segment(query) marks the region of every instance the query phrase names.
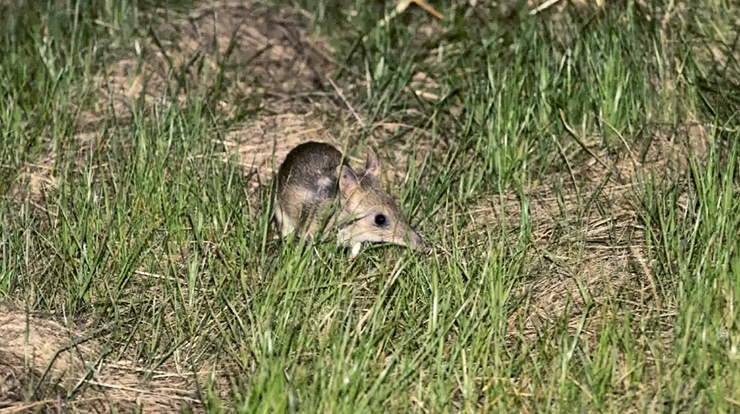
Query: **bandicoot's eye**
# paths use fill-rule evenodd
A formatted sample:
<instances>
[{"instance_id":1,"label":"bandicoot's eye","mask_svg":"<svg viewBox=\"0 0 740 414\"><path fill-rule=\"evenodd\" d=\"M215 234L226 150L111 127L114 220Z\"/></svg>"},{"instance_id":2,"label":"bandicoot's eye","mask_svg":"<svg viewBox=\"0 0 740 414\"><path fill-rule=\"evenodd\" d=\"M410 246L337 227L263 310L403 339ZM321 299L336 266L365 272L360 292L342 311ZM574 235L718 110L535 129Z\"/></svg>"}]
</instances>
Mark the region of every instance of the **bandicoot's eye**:
<instances>
[{"instance_id":1,"label":"bandicoot's eye","mask_svg":"<svg viewBox=\"0 0 740 414\"><path fill-rule=\"evenodd\" d=\"M386 216L382 214L377 214L374 219L375 224L380 227L384 227L388 222L388 220Z\"/></svg>"}]
</instances>

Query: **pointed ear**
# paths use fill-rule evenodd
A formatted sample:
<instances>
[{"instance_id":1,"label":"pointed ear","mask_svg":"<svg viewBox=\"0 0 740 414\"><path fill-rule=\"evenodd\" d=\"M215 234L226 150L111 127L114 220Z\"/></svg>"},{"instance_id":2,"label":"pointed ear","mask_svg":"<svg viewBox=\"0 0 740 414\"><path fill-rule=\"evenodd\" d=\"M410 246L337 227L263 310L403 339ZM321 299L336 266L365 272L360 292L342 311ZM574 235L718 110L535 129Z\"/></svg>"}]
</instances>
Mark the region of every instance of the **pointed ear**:
<instances>
[{"instance_id":1,"label":"pointed ear","mask_svg":"<svg viewBox=\"0 0 740 414\"><path fill-rule=\"evenodd\" d=\"M365 165L363 175L368 178L372 181L375 181L380 174L380 168L376 154L372 150L368 148L367 152Z\"/></svg>"},{"instance_id":2,"label":"pointed ear","mask_svg":"<svg viewBox=\"0 0 740 414\"><path fill-rule=\"evenodd\" d=\"M348 198L355 189L359 181L356 175L352 170L352 169L345 165L341 167L339 178L339 188L344 197Z\"/></svg>"}]
</instances>

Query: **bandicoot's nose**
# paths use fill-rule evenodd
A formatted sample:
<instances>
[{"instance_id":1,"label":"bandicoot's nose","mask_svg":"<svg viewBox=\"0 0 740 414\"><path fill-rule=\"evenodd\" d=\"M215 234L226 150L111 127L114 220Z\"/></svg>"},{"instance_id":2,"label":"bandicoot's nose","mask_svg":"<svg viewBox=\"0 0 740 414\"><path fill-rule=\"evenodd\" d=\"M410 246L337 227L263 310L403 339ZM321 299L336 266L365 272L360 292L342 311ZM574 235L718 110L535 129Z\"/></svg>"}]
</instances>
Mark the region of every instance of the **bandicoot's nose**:
<instances>
[{"instance_id":1,"label":"bandicoot's nose","mask_svg":"<svg viewBox=\"0 0 740 414\"><path fill-rule=\"evenodd\" d=\"M425 243L420 235L415 231L411 231L411 246L415 249L424 253L427 254L431 251L430 247Z\"/></svg>"}]
</instances>

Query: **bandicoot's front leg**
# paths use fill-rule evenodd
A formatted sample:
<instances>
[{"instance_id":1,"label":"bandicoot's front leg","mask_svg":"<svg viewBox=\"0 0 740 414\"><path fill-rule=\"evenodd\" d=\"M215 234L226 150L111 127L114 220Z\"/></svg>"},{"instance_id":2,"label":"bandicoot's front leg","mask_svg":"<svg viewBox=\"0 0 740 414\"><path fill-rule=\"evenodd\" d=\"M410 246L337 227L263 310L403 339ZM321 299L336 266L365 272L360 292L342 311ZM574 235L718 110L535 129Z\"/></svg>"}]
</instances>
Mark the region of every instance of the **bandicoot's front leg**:
<instances>
[{"instance_id":1,"label":"bandicoot's front leg","mask_svg":"<svg viewBox=\"0 0 740 414\"><path fill-rule=\"evenodd\" d=\"M354 243L356 244L352 244L351 249L350 259L354 259L359 253L361 249L362 245L362 243Z\"/></svg>"}]
</instances>

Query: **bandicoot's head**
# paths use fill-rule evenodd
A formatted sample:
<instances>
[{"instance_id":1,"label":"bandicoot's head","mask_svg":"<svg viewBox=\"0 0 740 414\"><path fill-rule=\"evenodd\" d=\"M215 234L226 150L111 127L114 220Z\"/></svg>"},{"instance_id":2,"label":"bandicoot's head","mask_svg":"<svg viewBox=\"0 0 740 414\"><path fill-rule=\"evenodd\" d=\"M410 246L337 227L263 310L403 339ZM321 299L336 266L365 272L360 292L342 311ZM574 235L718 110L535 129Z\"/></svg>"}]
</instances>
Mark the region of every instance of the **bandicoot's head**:
<instances>
[{"instance_id":1,"label":"bandicoot's head","mask_svg":"<svg viewBox=\"0 0 740 414\"><path fill-rule=\"evenodd\" d=\"M355 246L363 242L385 242L405 246L409 246L419 251L428 252L429 248L418 233L410 227L398 204L389 194L377 187L377 183L380 172L377 157L372 151L368 151L364 170L360 174L356 174L352 169L344 164L339 172L339 189L342 199L342 208L338 218L338 242Z\"/></svg>"}]
</instances>

